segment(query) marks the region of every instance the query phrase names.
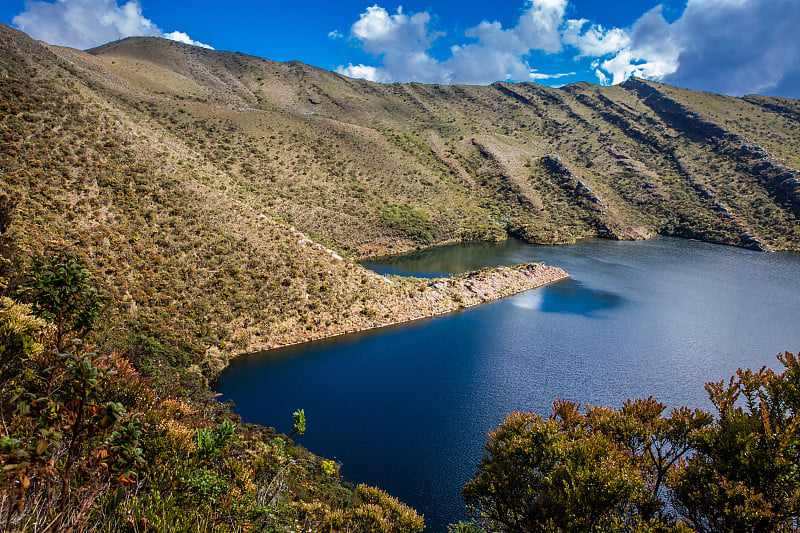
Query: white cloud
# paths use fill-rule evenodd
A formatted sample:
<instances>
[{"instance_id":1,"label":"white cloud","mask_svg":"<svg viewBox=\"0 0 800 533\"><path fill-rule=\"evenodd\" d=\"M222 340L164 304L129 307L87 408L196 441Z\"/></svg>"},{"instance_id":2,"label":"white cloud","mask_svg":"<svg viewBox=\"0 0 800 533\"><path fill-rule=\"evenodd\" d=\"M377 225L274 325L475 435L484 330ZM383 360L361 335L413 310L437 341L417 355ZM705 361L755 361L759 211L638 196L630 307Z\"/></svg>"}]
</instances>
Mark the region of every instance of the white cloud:
<instances>
[{"instance_id":1,"label":"white cloud","mask_svg":"<svg viewBox=\"0 0 800 533\"><path fill-rule=\"evenodd\" d=\"M343 38L343 36L339 30L333 30L328 33L327 36L332 39L338 39Z\"/></svg>"},{"instance_id":2,"label":"white cloud","mask_svg":"<svg viewBox=\"0 0 800 533\"><path fill-rule=\"evenodd\" d=\"M437 32L432 32L428 30L430 15L426 12L415 14L409 17L402 12L402 8L398 8L396 14L390 15L385 8L374 5L361 14L359 20L354 23L351 29L352 36L361 41L365 50L370 53L379 54L390 54L395 52L398 45L402 45L404 49L415 51L426 50L441 34Z\"/></svg>"},{"instance_id":3,"label":"white cloud","mask_svg":"<svg viewBox=\"0 0 800 533\"><path fill-rule=\"evenodd\" d=\"M644 14L631 28L624 31L625 38L619 39L620 47L616 50L606 50L604 54L596 54L600 56L613 54L613 56L600 62L600 67L611 79L611 83L618 84L631 76L659 80L674 72L679 66L678 58L683 48L672 33L670 26L663 18L661 6L657 6Z\"/></svg>"},{"instance_id":4,"label":"white cloud","mask_svg":"<svg viewBox=\"0 0 800 533\"><path fill-rule=\"evenodd\" d=\"M185 32L175 31L166 34L151 21L143 16L141 7L136 0L130 0L122 6L118 6L116 0L58 0L54 3L46 1L30 1L25 3L26 11L14 17L12 22L16 27L35 38L53 44L81 49L85 49L130 36L152 36L161 37L207 48L211 46L192 40Z\"/></svg>"},{"instance_id":5,"label":"white cloud","mask_svg":"<svg viewBox=\"0 0 800 533\"><path fill-rule=\"evenodd\" d=\"M558 75L539 73L530 63L531 53L535 51L577 59L594 58L590 69L601 84L618 83L633 75L691 88L739 95L748 92L760 92L800 98L800 39L795 38L800 22L799 0L689 0L683 14L671 24L665 20L660 5L646 12L630 28L604 27L582 18L566 19L567 0L528 0L516 26L505 28L498 22L485 21L465 31L462 42L449 45L450 56L442 59L434 58L430 51L435 40L444 34L431 29L431 15L425 12L409 15L398 9L394 15L377 5L368 8L352 26L350 33L365 51L378 57L383 65L368 74L381 80L484 84L499 80L549 79ZM366 74L366 65L350 66Z\"/></svg>"},{"instance_id":6,"label":"white cloud","mask_svg":"<svg viewBox=\"0 0 800 533\"><path fill-rule=\"evenodd\" d=\"M195 46L209 49L213 49L211 46L191 39L186 33L178 31L174 31L174 32L163 34L163 37L172 40Z\"/></svg>"},{"instance_id":7,"label":"white cloud","mask_svg":"<svg viewBox=\"0 0 800 533\"><path fill-rule=\"evenodd\" d=\"M589 21L585 19L571 19L566 21L562 30L562 40L564 44L577 48L582 56L598 57L617 52L629 45L630 37L624 30L618 28L606 29L599 25L591 25L585 32L581 33L582 29Z\"/></svg>"},{"instance_id":8,"label":"white cloud","mask_svg":"<svg viewBox=\"0 0 800 533\"><path fill-rule=\"evenodd\" d=\"M559 30L568 0L528 0L528 6L515 27L506 29L498 22L484 21L466 31L464 36L475 41L450 47L451 57L443 61L436 60L429 51L435 40L445 35L430 28L431 15L426 12L407 15L399 7L394 15L377 5L368 8L351 27L350 36L359 41L365 51L381 58L384 67L368 74L392 81L415 81L437 83L490 83L499 79L530 79L532 70L525 58L533 49L555 54L561 49ZM364 65L339 68L342 73L351 68L365 74Z\"/></svg>"},{"instance_id":9,"label":"white cloud","mask_svg":"<svg viewBox=\"0 0 800 533\"><path fill-rule=\"evenodd\" d=\"M601 68L612 77L612 82L617 83L632 75L690 88L734 95L756 92L800 98L800 40L794 37L800 24L800 11L796 0L689 0L682 16L671 24L666 22L659 6L647 12L626 32L631 40L610 58L602 62Z\"/></svg>"},{"instance_id":10,"label":"white cloud","mask_svg":"<svg viewBox=\"0 0 800 533\"><path fill-rule=\"evenodd\" d=\"M575 72L564 73L550 74L540 73L534 70L529 73L529 78L532 80L555 79L563 77L575 75Z\"/></svg>"},{"instance_id":11,"label":"white cloud","mask_svg":"<svg viewBox=\"0 0 800 533\"><path fill-rule=\"evenodd\" d=\"M560 30L567 4L567 0L529 0L529 7L520 18L519 24L511 31L519 37L523 47L529 50L539 50L551 53L559 52L562 47L560 39Z\"/></svg>"},{"instance_id":12,"label":"white cloud","mask_svg":"<svg viewBox=\"0 0 800 533\"><path fill-rule=\"evenodd\" d=\"M679 68L662 78L667 83L736 95L752 92L777 94L796 98L800 97L800 40L797 36L800 25L800 6L796 0L690 0L681 18L670 26L670 35L680 45Z\"/></svg>"},{"instance_id":13,"label":"white cloud","mask_svg":"<svg viewBox=\"0 0 800 533\"><path fill-rule=\"evenodd\" d=\"M425 12L408 16L402 12L402 8L398 8L395 14L391 14L384 8L375 5L368 8L353 25L350 30L351 36L361 42L362 48L369 53L381 57L385 67L370 72L363 64L339 69L341 73L358 73L357 77L387 81L410 81L431 82L438 81L435 75L437 62L428 54L428 50L441 33L429 30L430 15Z\"/></svg>"},{"instance_id":14,"label":"white cloud","mask_svg":"<svg viewBox=\"0 0 800 533\"><path fill-rule=\"evenodd\" d=\"M364 64L354 65L350 64L346 67L340 65L336 70L336 72L351 78L357 78L375 82L389 82L391 80L385 70L371 66L363 65Z\"/></svg>"}]
</instances>

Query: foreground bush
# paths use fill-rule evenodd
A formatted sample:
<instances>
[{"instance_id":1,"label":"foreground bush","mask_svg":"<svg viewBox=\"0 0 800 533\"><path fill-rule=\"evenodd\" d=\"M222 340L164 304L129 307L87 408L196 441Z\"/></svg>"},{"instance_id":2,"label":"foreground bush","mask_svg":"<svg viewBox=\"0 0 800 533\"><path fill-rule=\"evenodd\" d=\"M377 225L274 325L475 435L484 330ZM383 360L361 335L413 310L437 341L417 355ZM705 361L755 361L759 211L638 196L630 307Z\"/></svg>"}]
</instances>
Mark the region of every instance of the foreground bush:
<instances>
[{"instance_id":1,"label":"foreground bush","mask_svg":"<svg viewBox=\"0 0 800 533\"><path fill-rule=\"evenodd\" d=\"M792 353L777 356L785 369L780 375L764 367L759 371L741 370L728 382L710 383L705 386L718 415L680 407L663 417L665 406L651 398L626 401L621 408L587 407L582 413L575 403L559 400L548 418L530 413L511 413L489 437L485 455L474 478L462 490L476 523L452 527L491 531L655 531L740 532L800 531L800 420L797 416L800 399L800 363Z\"/></svg>"},{"instance_id":2,"label":"foreground bush","mask_svg":"<svg viewBox=\"0 0 800 533\"><path fill-rule=\"evenodd\" d=\"M364 486L348 487L341 482L337 465L295 446L289 438L270 429L239 424L227 410L209 397L199 399L196 390L189 396L177 385L170 391L154 387L112 346L93 345L91 328L98 318L99 302L89 274L75 257L37 260L22 295L32 300L29 304L7 297L0 298L0 451L0 531L377 531L391 533L417 532L423 528L422 518L413 510L377 489ZM295 433L305 431L305 414L299 409L294 415ZM167 383L169 376L160 376L159 383Z\"/></svg>"}]
</instances>

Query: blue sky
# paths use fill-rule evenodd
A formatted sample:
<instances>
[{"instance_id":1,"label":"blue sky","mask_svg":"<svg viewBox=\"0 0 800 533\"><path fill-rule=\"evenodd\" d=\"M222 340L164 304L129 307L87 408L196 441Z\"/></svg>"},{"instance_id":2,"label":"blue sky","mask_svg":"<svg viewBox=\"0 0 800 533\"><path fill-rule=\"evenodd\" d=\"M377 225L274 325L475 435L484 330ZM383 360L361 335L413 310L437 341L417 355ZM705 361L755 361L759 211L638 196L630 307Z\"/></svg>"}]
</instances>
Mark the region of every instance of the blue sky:
<instances>
[{"instance_id":1,"label":"blue sky","mask_svg":"<svg viewBox=\"0 0 800 533\"><path fill-rule=\"evenodd\" d=\"M599 1L577 0L417 1L391 2L376 0L370 2L302 0L293 3L231 0L227 2L131 0L56 0L28 1L4 0L0 8L0 20L50 43L85 48L130 35L154 35L282 61L297 60L347 75L385 82L396 81L487 84L497 80L530 81L552 86L583 80L601 84L619 83L631 74L684 87L736 95L756 93L800 98L800 0L729 0Z\"/></svg>"}]
</instances>

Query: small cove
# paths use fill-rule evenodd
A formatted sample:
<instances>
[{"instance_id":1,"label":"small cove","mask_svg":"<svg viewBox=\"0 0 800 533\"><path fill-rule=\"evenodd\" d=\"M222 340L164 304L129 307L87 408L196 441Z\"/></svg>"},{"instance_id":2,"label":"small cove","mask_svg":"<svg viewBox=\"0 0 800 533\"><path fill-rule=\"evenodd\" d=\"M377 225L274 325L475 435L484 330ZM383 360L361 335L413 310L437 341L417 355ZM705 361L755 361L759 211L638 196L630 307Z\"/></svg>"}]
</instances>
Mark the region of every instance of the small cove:
<instances>
[{"instance_id":1,"label":"small cove","mask_svg":"<svg viewBox=\"0 0 800 533\"><path fill-rule=\"evenodd\" d=\"M676 239L659 238L644 242L585 241L569 247L534 247L511 241L498 245L469 243L366 265L383 274L444 275L487 266L539 261L566 269L572 278L533 291L444 316L242 357L233 361L216 386L223 400L233 400L242 419L289 432L293 410L305 408L309 430L296 440L314 452L341 461L346 480L377 485L424 513L429 531L445 531L447 523L464 517L459 491L481 457L486 431L495 428L509 410L548 412L551 402L560 397L588 404L618 405L628 397L655 395L670 407L681 405L710 408L702 383L727 378L739 367L773 366L777 352L800 350L798 325L800 258L797 254L767 254Z\"/></svg>"}]
</instances>

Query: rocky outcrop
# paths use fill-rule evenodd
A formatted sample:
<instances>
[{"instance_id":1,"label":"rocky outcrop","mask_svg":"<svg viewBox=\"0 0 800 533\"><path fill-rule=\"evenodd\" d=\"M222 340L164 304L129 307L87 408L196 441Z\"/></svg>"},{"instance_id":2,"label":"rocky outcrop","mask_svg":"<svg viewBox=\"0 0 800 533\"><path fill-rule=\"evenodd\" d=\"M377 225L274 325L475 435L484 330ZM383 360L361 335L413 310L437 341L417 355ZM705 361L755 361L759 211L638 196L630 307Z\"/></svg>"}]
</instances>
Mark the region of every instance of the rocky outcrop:
<instances>
[{"instance_id":1,"label":"rocky outcrop","mask_svg":"<svg viewBox=\"0 0 800 533\"><path fill-rule=\"evenodd\" d=\"M250 353L371 329L402 323L443 314L516 294L567 278L568 274L562 269L537 263L531 263L510 267L484 268L458 277L421 280L403 295L388 301L367 302L337 318L335 322L310 331L300 324L271 337L266 342L247 346L241 353Z\"/></svg>"},{"instance_id":2,"label":"rocky outcrop","mask_svg":"<svg viewBox=\"0 0 800 533\"><path fill-rule=\"evenodd\" d=\"M631 78L620 85L627 90L635 91L645 104L652 109L667 122L676 127L709 141L717 143L722 150L729 153L750 167L751 172L770 188L786 195L796 207L800 207L800 171L786 166L784 162L745 136L732 132L721 126L702 117L668 96L650 84L635 78Z\"/></svg>"},{"instance_id":3,"label":"rocky outcrop","mask_svg":"<svg viewBox=\"0 0 800 533\"><path fill-rule=\"evenodd\" d=\"M547 169L550 174L558 177L565 188L572 190L577 197L582 198L597 207L596 209L602 208L603 203L599 197L595 195L589 187L579 179L572 171L567 168L561 160L558 154L549 154L541 159L542 165Z\"/></svg>"},{"instance_id":4,"label":"rocky outcrop","mask_svg":"<svg viewBox=\"0 0 800 533\"><path fill-rule=\"evenodd\" d=\"M594 227L600 237L618 240L638 238L626 230L618 228L609 218L605 204L597 195L564 164L558 154L553 153L541 158L540 163L547 171L551 175L558 179L562 188L570 192L592 215Z\"/></svg>"},{"instance_id":5,"label":"rocky outcrop","mask_svg":"<svg viewBox=\"0 0 800 533\"><path fill-rule=\"evenodd\" d=\"M490 86L505 95L523 104L531 107L536 110L536 114L541 116L543 114L539 105L530 99L513 90L505 84L499 82L495 82Z\"/></svg>"},{"instance_id":6,"label":"rocky outcrop","mask_svg":"<svg viewBox=\"0 0 800 533\"><path fill-rule=\"evenodd\" d=\"M633 77L619 85L623 88L636 92L641 100L669 123L680 123L682 129L690 131L705 137L723 137L729 133L726 129L712 122L705 120L678 102L669 97L651 85L639 79Z\"/></svg>"}]
</instances>

